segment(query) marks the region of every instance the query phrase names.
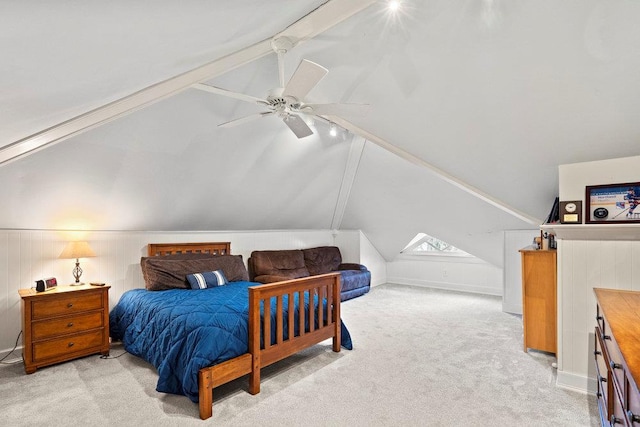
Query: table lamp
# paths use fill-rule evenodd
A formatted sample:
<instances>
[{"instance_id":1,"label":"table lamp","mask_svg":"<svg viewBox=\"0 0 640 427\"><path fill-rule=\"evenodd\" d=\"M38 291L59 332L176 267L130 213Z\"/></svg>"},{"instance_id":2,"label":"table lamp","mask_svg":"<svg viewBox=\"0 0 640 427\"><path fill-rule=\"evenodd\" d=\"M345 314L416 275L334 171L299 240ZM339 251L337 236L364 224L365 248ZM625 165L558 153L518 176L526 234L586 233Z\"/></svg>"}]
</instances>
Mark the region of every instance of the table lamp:
<instances>
[{"instance_id":1,"label":"table lamp","mask_svg":"<svg viewBox=\"0 0 640 427\"><path fill-rule=\"evenodd\" d=\"M71 285L74 286L83 285L84 283L80 282L80 278L83 272L80 267L79 258L95 257L96 256L94 252L86 241L70 241L66 246L58 258L63 259L76 259L75 267L72 272L76 282Z\"/></svg>"}]
</instances>

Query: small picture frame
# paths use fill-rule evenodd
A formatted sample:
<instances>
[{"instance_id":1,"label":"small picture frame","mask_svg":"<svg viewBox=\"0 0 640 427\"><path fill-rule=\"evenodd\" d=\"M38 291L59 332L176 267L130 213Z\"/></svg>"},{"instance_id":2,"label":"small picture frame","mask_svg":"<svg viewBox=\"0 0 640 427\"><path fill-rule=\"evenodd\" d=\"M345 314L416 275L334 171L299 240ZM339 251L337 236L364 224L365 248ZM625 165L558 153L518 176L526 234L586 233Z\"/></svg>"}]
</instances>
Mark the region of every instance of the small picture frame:
<instances>
[{"instance_id":1,"label":"small picture frame","mask_svg":"<svg viewBox=\"0 0 640 427\"><path fill-rule=\"evenodd\" d=\"M561 201L559 205L559 218L561 224L582 224L582 201Z\"/></svg>"},{"instance_id":2,"label":"small picture frame","mask_svg":"<svg viewBox=\"0 0 640 427\"><path fill-rule=\"evenodd\" d=\"M611 184L588 186L586 188L585 200L586 206L585 215L587 224L637 223L640 223L640 182L631 182L633 183Z\"/></svg>"}]
</instances>

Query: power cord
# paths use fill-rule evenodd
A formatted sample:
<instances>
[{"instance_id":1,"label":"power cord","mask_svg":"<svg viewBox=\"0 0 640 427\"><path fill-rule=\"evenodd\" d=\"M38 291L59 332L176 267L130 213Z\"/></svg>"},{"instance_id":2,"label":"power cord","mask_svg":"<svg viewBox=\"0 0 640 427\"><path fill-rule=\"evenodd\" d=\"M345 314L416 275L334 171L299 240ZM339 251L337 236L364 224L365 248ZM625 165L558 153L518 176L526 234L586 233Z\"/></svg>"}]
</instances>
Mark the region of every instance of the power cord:
<instances>
[{"instance_id":1,"label":"power cord","mask_svg":"<svg viewBox=\"0 0 640 427\"><path fill-rule=\"evenodd\" d=\"M128 353L126 350L121 353L115 356L107 355L102 355L101 354L100 359L116 359Z\"/></svg>"},{"instance_id":2,"label":"power cord","mask_svg":"<svg viewBox=\"0 0 640 427\"><path fill-rule=\"evenodd\" d=\"M101 354L100 359L116 359L128 353L125 349L123 352L115 356L107 355L102 355Z\"/></svg>"},{"instance_id":3,"label":"power cord","mask_svg":"<svg viewBox=\"0 0 640 427\"><path fill-rule=\"evenodd\" d=\"M22 330L21 330L16 339L16 341L13 349L6 355L2 358L0 360L0 364L6 364L10 365L22 362L22 355L20 360L19 361L11 362L4 362L4 360L8 358L17 348L20 337L22 334Z\"/></svg>"}]
</instances>

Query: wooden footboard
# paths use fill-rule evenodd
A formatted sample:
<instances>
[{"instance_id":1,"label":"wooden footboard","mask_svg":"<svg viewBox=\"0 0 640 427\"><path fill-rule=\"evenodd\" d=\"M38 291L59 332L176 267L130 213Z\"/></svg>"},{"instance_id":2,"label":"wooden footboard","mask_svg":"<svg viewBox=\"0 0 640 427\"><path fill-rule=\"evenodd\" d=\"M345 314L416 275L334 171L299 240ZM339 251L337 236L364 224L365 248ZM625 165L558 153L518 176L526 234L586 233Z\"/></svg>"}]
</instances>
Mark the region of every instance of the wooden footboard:
<instances>
[{"instance_id":1,"label":"wooden footboard","mask_svg":"<svg viewBox=\"0 0 640 427\"><path fill-rule=\"evenodd\" d=\"M327 339L333 338L332 349L336 352L340 352L341 338L340 299L340 273L328 274L257 286L249 288L249 353L240 356L218 365L201 369L199 373L199 402L200 416L203 420L212 416L213 388L249 373L249 390L252 395L260 392L260 372L262 368ZM262 318L270 319L273 313L275 320L275 343L270 338L273 334L271 321L262 322ZM271 299L275 299L276 309L275 313L271 312ZM294 294L300 302L298 311L294 305ZM303 303L305 295L310 303L306 311ZM313 300L317 294L319 303L316 307ZM325 312L322 302L325 298L327 302ZM261 305L265 313L261 317ZM287 326L285 330L285 315Z\"/></svg>"},{"instance_id":2,"label":"wooden footboard","mask_svg":"<svg viewBox=\"0 0 640 427\"><path fill-rule=\"evenodd\" d=\"M260 369L285 358L303 349L333 337L333 351L339 352L341 339L340 310L340 275L335 273L263 285L249 288L249 352L253 357L250 379L250 393L255 394L260 391ZM271 322L264 322L261 336L261 321L260 306L264 306L264 319L271 319L271 297L276 299L276 318L275 343L271 343ZM308 313L298 315L298 333L294 333L295 328L294 321L295 316L293 294L298 293L300 309L304 309L303 298L306 294L309 300ZM288 295L288 312L286 340L285 335L283 313L284 295ZM326 317L321 303L325 297L327 301L327 310ZM313 302L315 295L318 295L318 310ZM265 348L261 348L261 337ZM308 321L305 328L305 316Z\"/></svg>"}]
</instances>

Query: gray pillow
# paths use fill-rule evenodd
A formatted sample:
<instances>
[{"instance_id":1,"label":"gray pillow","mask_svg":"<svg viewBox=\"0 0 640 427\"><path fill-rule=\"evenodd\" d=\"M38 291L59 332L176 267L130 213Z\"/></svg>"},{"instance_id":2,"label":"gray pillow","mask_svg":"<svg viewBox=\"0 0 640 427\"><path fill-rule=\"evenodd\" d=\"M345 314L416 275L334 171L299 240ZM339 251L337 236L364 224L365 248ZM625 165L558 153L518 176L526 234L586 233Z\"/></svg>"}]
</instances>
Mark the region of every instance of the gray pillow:
<instances>
[{"instance_id":1,"label":"gray pillow","mask_svg":"<svg viewBox=\"0 0 640 427\"><path fill-rule=\"evenodd\" d=\"M143 273L146 269L145 285L148 290L185 289L191 289L186 279L187 274L200 273L204 271L209 271L222 270L229 282L238 281L249 281L248 274L241 255L218 255L192 259L189 257L184 257L187 259L168 259L164 256L156 257L147 257L144 263Z\"/></svg>"}]
</instances>

